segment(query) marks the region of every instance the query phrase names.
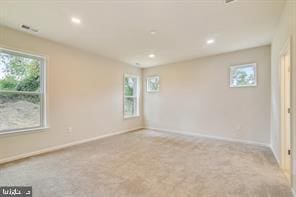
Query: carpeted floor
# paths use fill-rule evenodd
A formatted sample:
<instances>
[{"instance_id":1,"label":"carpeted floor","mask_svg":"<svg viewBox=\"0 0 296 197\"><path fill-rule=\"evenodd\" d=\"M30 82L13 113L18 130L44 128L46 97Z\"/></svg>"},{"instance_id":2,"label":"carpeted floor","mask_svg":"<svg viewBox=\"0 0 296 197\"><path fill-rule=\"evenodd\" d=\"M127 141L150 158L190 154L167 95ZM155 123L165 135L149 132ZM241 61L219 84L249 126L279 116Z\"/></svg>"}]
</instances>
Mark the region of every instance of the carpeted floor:
<instances>
[{"instance_id":1,"label":"carpeted floor","mask_svg":"<svg viewBox=\"0 0 296 197\"><path fill-rule=\"evenodd\" d=\"M268 148L251 145L179 135L148 130L142 130L136 132L110 137L59 151L11 163L0 165L0 185L24 185L33 186L33 197L102 197L133 196L138 197L142 196L157 197L187 196L198 197L288 197L292 196L286 177L280 170L271 152Z\"/></svg>"}]
</instances>

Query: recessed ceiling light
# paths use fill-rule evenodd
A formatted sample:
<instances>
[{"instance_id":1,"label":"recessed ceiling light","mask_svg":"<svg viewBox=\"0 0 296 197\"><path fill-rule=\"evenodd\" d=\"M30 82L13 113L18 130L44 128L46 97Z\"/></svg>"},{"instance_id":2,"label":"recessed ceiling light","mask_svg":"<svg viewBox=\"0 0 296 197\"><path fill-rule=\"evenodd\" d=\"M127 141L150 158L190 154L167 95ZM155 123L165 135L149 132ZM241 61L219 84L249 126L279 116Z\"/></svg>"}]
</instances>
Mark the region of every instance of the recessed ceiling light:
<instances>
[{"instance_id":1,"label":"recessed ceiling light","mask_svg":"<svg viewBox=\"0 0 296 197\"><path fill-rule=\"evenodd\" d=\"M149 54L149 58L155 58L155 54Z\"/></svg>"},{"instance_id":2,"label":"recessed ceiling light","mask_svg":"<svg viewBox=\"0 0 296 197\"><path fill-rule=\"evenodd\" d=\"M151 30L150 33L151 35L155 35L156 33L156 31L155 30Z\"/></svg>"},{"instance_id":3,"label":"recessed ceiling light","mask_svg":"<svg viewBox=\"0 0 296 197\"><path fill-rule=\"evenodd\" d=\"M205 42L209 45L215 43L215 40L213 39L209 39Z\"/></svg>"},{"instance_id":4,"label":"recessed ceiling light","mask_svg":"<svg viewBox=\"0 0 296 197\"><path fill-rule=\"evenodd\" d=\"M71 18L72 23L79 24L81 24L81 19L74 17Z\"/></svg>"}]
</instances>

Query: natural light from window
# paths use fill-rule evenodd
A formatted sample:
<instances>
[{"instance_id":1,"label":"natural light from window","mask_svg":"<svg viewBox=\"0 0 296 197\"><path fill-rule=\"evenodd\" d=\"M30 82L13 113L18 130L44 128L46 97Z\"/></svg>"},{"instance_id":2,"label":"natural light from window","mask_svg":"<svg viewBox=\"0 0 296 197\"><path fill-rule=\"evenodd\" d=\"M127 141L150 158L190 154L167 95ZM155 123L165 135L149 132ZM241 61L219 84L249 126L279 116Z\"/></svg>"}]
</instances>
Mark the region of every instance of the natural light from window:
<instances>
[{"instance_id":1,"label":"natural light from window","mask_svg":"<svg viewBox=\"0 0 296 197\"><path fill-rule=\"evenodd\" d=\"M0 49L0 133L11 132L20 130L44 127L44 79L43 75L44 69L44 59L42 58L3 49Z\"/></svg>"},{"instance_id":2,"label":"natural light from window","mask_svg":"<svg viewBox=\"0 0 296 197\"><path fill-rule=\"evenodd\" d=\"M125 75L124 80L124 118L127 118L139 116L139 98L140 92L139 77L137 76L129 75Z\"/></svg>"}]
</instances>

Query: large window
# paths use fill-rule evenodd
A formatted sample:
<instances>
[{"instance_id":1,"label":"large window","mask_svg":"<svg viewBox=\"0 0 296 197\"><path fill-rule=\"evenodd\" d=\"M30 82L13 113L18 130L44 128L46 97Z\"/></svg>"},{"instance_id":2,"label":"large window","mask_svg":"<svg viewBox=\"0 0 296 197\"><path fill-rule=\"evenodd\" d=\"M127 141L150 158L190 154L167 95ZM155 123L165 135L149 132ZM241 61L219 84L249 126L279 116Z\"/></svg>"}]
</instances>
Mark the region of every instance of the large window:
<instances>
[{"instance_id":1,"label":"large window","mask_svg":"<svg viewBox=\"0 0 296 197\"><path fill-rule=\"evenodd\" d=\"M139 78L138 76L126 75L124 77L124 118L127 118L139 116L139 104L140 86Z\"/></svg>"},{"instance_id":2,"label":"large window","mask_svg":"<svg viewBox=\"0 0 296 197\"><path fill-rule=\"evenodd\" d=\"M36 128L40 128L45 126L44 109L45 105L44 104L45 100L44 93L44 69L45 63L44 59L36 56L29 55L0 48L0 133L13 132L23 130L28 130Z\"/></svg>"}]
</instances>

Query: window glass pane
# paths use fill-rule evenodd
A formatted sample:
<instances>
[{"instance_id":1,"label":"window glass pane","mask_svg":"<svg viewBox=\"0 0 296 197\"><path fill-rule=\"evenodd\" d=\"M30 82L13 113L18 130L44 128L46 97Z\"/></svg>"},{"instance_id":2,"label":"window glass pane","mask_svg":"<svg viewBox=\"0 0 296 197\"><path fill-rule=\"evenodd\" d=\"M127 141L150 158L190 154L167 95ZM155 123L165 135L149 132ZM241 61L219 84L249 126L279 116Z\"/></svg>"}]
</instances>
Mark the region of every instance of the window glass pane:
<instances>
[{"instance_id":1,"label":"window glass pane","mask_svg":"<svg viewBox=\"0 0 296 197\"><path fill-rule=\"evenodd\" d=\"M38 94L32 94L10 93L6 93L0 92L0 131L4 131L11 130L28 128L41 126L40 95Z\"/></svg>"},{"instance_id":2,"label":"window glass pane","mask_svg":"<svg viewBox=\"0 0 296 197\"><path fill-rule=\"evenodd\" d=\"M136 116L137 114L137 98L131 97L127 97L129 98L125 98L124 103L124 115L127 116Z\"/></svg>"},{"instance_id":3,"label":"window glass pane","mask_svg":"<svg viewBox=\"0 0 296 197\"><path fill-rule=\"evenodd\" d=\"M154 76L156 77L148 77L147 80L147 91L150 92L155 92L159 91L160 86L159 83L159 78L160 80L159 76Z\"/></svg>"},{"instance_id":4,"label":"window glass pane","mask_svg":"<svg viewBox=\"0 0 296 197\"><path fill-rule=\"evenodd\" d=\"M137 78L135 77L125 77L125 84L124 82L125 86L124 84L125 90L125 96L136 96L137 94Z\"/></svg>"},{"instance_id":5,"label":"window glass pane","mask_svg":"<svg viewBox=\"0 0 296 197\"><path fill-rule=\"evenodd\" d=\"M125 92L124 99L124 116L126 117L137 116L138 114L138 92L138 77L132 76L125 76L124 81L124 94Z\"/></svg>"},{"instance_id":6,"label":"window glass pane","mask_svg":"<svg viewBox=\"0 0 296 197\"><path fill-rule=\"evenodd\" d=\"M231 67L230 72L230 87L243 87L252 86L256 86L257 82L256 81L256 64L245 64L247 65L243 65L235 66Z\"/></svg>"},{"instance_id":7,"label":"window glass pane","mask_svg":"<svg viewBox=\"0 0 296 197\"><path fill-rule=\"evenodd\" d=\"M41 60L37 59L26 57L19 55L14 55L14 53L10 54L4 52L0 52L0 90L19 91L25 91L40 92L40 78Z\"/></svg>"}]
</instances>

